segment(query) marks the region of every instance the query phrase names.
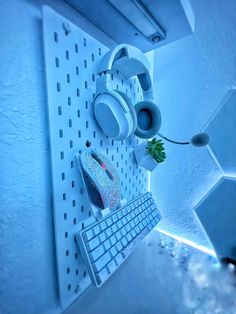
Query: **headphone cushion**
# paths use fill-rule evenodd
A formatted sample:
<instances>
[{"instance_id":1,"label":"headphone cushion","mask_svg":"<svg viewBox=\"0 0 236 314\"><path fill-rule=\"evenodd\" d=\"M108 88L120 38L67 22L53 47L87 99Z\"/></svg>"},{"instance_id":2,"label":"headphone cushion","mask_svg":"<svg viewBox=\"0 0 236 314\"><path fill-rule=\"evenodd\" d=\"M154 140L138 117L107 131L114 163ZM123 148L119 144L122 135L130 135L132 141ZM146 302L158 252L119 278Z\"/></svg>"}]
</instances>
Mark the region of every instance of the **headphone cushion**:
<instances>
[{"instance_id":1,"label":"headphone cushion","mask_svg":"<svg viewBox=\"0 0 236 314\"><path fill-rule=\"evenodd\" d=\"M116 90L116 92L118 92L124 99L128 106L132 116L133 120L133 129L131 133L134 133L135 129L136 131L137 125L137 115L133 105L130 100L129 98L124 92Z\"/></svg>"},{"instance_id":2,"label":"headphone cushion","mask_svg":"<svg viewBox=\"0 0 236 314\"><path fill-rule=\"evenodd\" d=\"M135 135L143 139L147 139L151 138L155 136L159 130L161 126L161 114L159 109L157 105L154 103L150 101L145 101L145 100L138 103L134 106L136 112L137 118L137 127L135 131ZM150 115L150 126L148 127L143 128L140 123L139 118L143 113L146 113L149 117Z\"/></svg>"},{"instance_id":3,"label":"headphone cushion","mask_svg":"<svg viewBox=\"0 0 236 314\"><path fill-rule=\"evenodd\" d=\"M133 129L133 119L131 113L127 104L123 97L113 89L112 91L101 93L96 96L94 102L94 115L103 132L110 138L117 140L122 140L128 137Z\"/></svg>"}]
</instances>

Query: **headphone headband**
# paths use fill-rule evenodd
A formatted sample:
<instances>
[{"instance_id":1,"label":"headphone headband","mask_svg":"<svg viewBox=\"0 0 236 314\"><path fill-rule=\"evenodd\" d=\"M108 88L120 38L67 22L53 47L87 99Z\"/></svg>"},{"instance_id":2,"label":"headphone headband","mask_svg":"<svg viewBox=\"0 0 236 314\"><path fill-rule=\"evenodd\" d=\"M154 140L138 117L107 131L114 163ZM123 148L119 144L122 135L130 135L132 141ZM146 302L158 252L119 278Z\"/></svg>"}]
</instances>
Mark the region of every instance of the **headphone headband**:
<instances>
[{"instance_id":1,"label":"headphone headband","mask_svg":"<svg viewBox=\"0 0 236 314\"><path fill-rule=\"evenodd\" d=\"M149 71L150 69L150 65L146 57L140 50L135 47L125 44L120 44L112 50L105 54L99 65L98 74L109 72L113 69L120 71L127 79L135 75L138 77L142 90L143 90L144 98L153 99L152 81L151 80Z\"/></svg>"}]
</instances>

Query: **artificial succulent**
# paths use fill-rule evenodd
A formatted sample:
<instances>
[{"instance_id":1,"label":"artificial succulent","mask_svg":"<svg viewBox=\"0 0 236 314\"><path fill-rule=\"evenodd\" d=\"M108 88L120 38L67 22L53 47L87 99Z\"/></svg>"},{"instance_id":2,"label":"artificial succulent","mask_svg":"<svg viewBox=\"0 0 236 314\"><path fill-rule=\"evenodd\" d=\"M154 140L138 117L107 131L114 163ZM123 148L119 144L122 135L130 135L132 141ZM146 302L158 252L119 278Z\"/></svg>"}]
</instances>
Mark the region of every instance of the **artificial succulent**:
<instances>
[{"instance_id":1,"label":"artificial succulent","mask_svg":"<svg viewBox=\"0 0 236 314\"><path fill-rule=\"evenodd\" d=\"M146 148L148 152L151 156L153 159L157 161L157 163L161 163L165 161L166 157L165 150L163 146L164 146L164 142L163 144L162 140L156 140L156 138L155 138L148 142L148 143Z\"/></svg>"}]
</instances>

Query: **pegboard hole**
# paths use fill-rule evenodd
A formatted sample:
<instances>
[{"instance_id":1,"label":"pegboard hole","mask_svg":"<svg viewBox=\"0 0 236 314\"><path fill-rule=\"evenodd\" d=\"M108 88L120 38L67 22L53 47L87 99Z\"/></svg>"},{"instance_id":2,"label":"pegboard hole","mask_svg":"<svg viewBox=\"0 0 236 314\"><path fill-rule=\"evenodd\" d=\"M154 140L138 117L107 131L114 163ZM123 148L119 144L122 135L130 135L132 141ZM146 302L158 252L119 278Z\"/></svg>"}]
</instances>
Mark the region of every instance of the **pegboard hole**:
<instances>
[{"instance_id":1,"label":"pegboard hole","mask_svg":"<svg viewBox=\"0 0 236 314\"><path fill-rule=\"evenodd\" d=\"M83 276L86 277L87 275L87 273L84 269Z\"/></svg>"},{"instance_id":2,"label":"pegboard hole","mask_svg":"<svg viewBox=\"0 0 236 314\"><path fill-rule=\"evenodd\" d=\"M57 92L60 92L61 90L61 86L59 82L58 81L56 86L57 88Z\"/></svg>"},{"instance_id":3,"label":"pegboard hole","mask_svg":"<svg viewBox=\"0 0 236 314\"><path fill-rule=\"evenodd\" d=\"M78 134L78 138L81 138L81 131L79 129Z\"/></svg>"},{"instance_id":4,"label":"pegboard hole","mask_svg":"<svg viewBox=\"0 0 236 314\"><path fill-rule=\"evenodd\" d=\"M93 138L96 138L96 131L93 131Z\"/></svg>"},{"instance_id":5,"label":"pegboard hole","mask_svg":"<svg viewBox=\"0 0 236 314\"><path fill-rule=\"evenodd\" d=\"M64 220L67 220L67 213L64 213Z\"/></svg>"},{"instance_id":6,"label":"pegboard hole","mask_svg":"<svg viewBox=\"0 0 236 314\"><path fill-rule=\"evenodd\" d=\"M71 185L72 189L73 188L75 187L75 182L76 181L72 180Z\"/></svg>"},{"instance_id":7,"label":"pegboard hole","mask_svg":"<svg viewBox=\"0 0 236 314\"><path fill-rule=\"evenodd\" d=\"M80 89L78 87L76 91L77 97L80 97Z\"/></svg>"},{"instance_id":8,"label":"pegboard hole","mask_svg":"<svg viewBox=\"0 0 236 314\"><path fill-rule=\"evenodd\" d=\"M92 81L95 82L95 76L96 75L92 74Z\"/></svg>"},{"instance_id":9,"label":"pegboard hole","mask_svg":"<svg viewBox=\"0 0 236 314\"><path fill-rule=\"evenodd\" d=\"M70 283L67 287L69 292L71 289L71 284Z\"/></svg>"},{"instance_id":10,"label":"pegboard hole","mask_svg":"<svg viewBox=\"0 0 236 314\"><path fill-rule=\"evenodd\" d=\"M91 143L88 139L85 144L87 146L85 147L90 147L91 145Z\"/></svg>"},{"instance_id":11,"label":"pegboard hole","mask_svg":"<svg viewBox=\"0 0 236 314\"><path fill-rule=\"evenodd\" d=\"M81 212L84 212L84 207L85 206L81 205Z\"/></svg>"},{"instance_id":12,"label":"pegboard hole","mask_svg":"<svg viewBox=\"0 0 236 314\"><path fill-rule=\"evenodd\" d=\"M66 250L65 255L68 256L69 256L69 250Z\"/></svg>"},{"instance_id":13,"label":"pegboard hole","mask_svg":"<svg viewBox=\"0 0 236 314\"><path fill-rule=\"evenodd\" d=\"M78 276L79 272L79 270L77 268L75 272L76 276Z\"/></svg>"},{"instance_id":14,"label":"pegboard hole","mask_svg":"<svg viewBox=\"0 0 236 314\"><path fill-rule=\"evenodd\" d=\"M61 175L62 181L66 180L65 179L65 175L64 171Z\"/></svg>"},{"instance_id":15,"label":"pegboard hole","mask_svg":"<svg viewBox=\"0 0 236 314\"><path fill-rule=\"evenodd\" d=\"M84 37L83 44L85 48L87 45L87 41Z\"/></svg>"},{"instance_id":16,"label":"pegboard hole","mask_svg":"<svg viewBox=\"0 0 236 314\"><path fill-rule=\"evenodd\" d=\"M69 60L70 59L70 55L68 50L67 49L65 54L66 56L66 60Z\"/></svg>"},{"instance_id":17,"label":"pegboard hole","mask_svg":"<svg viewBox=\"0 0 236 314\"><path fill-rule=\"evenodd\" d=\"M63 150L60 154L60 157L62 161L64 158L64 153Z\"/></svg>"},{"instance_id":18,"label":"pegboard hole","mask_svg":"<svg viewBox=\"0 0 236 314\"><path fill-rule=\"evenodd\" d=\"M70 128L72 127L72 119L69 119L68 123Z\"/></svg>"},{"instance_id":19,"label":"pegboard hole","mask_svg":"<svg viewBox=\"0 0 236 314\"><path fill-rule=\"evenodd\" d=\"M74 141L70 140L70 148L73 148L73 142Z\"/></svg>"},{"instance_id":20,"label":"pegboard hole","mask_svg":"<svg viewBox=\"0 0 236 314\"><path fill-rule=\"evenodd\" d=\"M72 202L72 206L75 207L76 205L76 201L74 199Z\"/></svg>"},{"instance_id":21,"label":"pegboard hole","mask_svg":"<svg viewBox=\"0 0 236 314\"><path fill-rule=\"evenodd\" d=\"M63 136L63 130L61 128L59 131L59 137L62 138Z\"/></svg>"},{"instance_id":22,"label":"pegboard hole","mask_svg":"<svg viewBox=\"0 0 236 314\"><path fill-rule=\"evenodd\" d=\"M74 161L71 161L71 169L74 168Z\"/></svg>"},{"instance_id":23,"label":"pegboard hole","mask_svg":"<svg viewBox=\"0 0 236 314\"><path fill-rule=\"evenodd\" d=\"M55 64L58 69L60 66L59 58L56 57L55 60Z\"/></svg>"},{"instance_id":24,"label":"pegboard hole","mask_svg":"<svg viewBox=\"0 0 236 314\"><path fill-rule=\"evenodd\" d=\"M65 232L64 236L66 237L64 238L68 238L68 232Z\"/></svg>"},{"instance_id":25,"label":"pegboard hole","mask_svg":"<svg viewBox=\"0 0 236 314\"><path fill-rule=\"evenodd\" d=\"M62 115L62 107L60 105L58 108L58 115Z\"/></svg>"},{"instance_id":26,"label":"pegboard hole","mask_svg":"<svg viewBox=\"0 0 236 314\"><path fill-rule=\"evenodd\" d=\"M75 44L75 52L78 53L78 44Z\"/></svg>"},{"instance_id":27,"label":"pegboard hole","mask_svg":"<svg viewBox=\"0 0 236 314\"><path fill-rule=\"evenodd\" d=\"M88 101L85 101L85 108L87 111L88 107Z\"/></svg>"},{"instance_id":28,"label":"pegboard hole","mask_svg":"<svg viewBox=\"0 0 236 314\"><path fill-rule=\"evenodd\" d=\"M54 41L57 42L58 42L58 33L56 32L54 32Z\"/></svg>"},{"instance_id":29,"label":"pegboard hole","mask_svg":"<svg viewBox=\"0 0 236 314\"><path fill-rule=\"evenodd\" d=\"M101 55L101 48L99 48L99 55Z\"/></svg>"},{"instance_id":30,"label":"pegboard hole","mask_svg":"<svg viewBox=\"0 0 236 314\"><path fill-rule=\"evenodd\" d=\"M87 60L84 60L84 68L87 68Z\"/></svg>"},{"instance_id":31,"label":"pegboard hole","mask_svg":"<svg viewBox=\"0 0 236 314\"><path fill-rule=\"evenodd\" d=\"M80 67L76 66L76 74L78 77L79 73L79 68Z\"/></svg>"},{"instance_id":32,"label":"pegboard hole","mask_svg":"<svg viewBox=\"0 0 236 314\"><path fill-rule=\"evenodd\" d=\"M75 259L78 259L78 253L76 251L75 255Z\"/></svg>"},{"instance_id":33,"label":"pegboard hole","mask_svg":"<svg viewBox=\"0 0 236 314\"><path fill-rule=\"evenodd\" d=\"M88 84L86 80L84 83L85 87L86 90L88 88Z\"/></svg>"},{"instance_id":34,"label":"pegboard hole","mask_svg":"<svg viewBox=\"0 0 236 314\"><path fill-rule=\"evenodd\" d=\"M94 63L95 57L94 59L94 54L92 52L91 58Z\"/></svg>"},{"instance_id":35,"label":"pegboard hole","mask_svg":"<svg viewBox=\"0 0 236 314\"><path fill-rule=\"evenodd\" d=\"M67 101L69 106L71 106L71 97L68 97Z\"/></svg>"},{"instance_id":36,"label":"pegboard hole","mask_svg":"<svg viewBox=\"0 0 236 314\"><path fill-rule=\"evenodd\" d=\"M68 275L70 272L70 267L69 268L68 266L66 271Z\"/></svg>"},{"instance_id":37,"label":"pegboard hole","mask_svg":"<svg viewBox=\"0 0 236 314\"><path fill-rule=\"evenodd\" d=\"M90 127L89 126L89 122L87 120L86 122L86 128Z\"/></svg>"},{"instance_id":38,"label":"pegboard hole","mask_svg":"<svg viewBox=\"0 0 236 314\"><path fill-rule=\"evenodd\" d=\"M76 218L73 218L73 223L75 226L77 221Z\"/></svg>"},{"instance_id":39,"label":"pegboard hole","mask_svg":"<svg viewBox=\"0 0 236 314\"><path fill-rule=\"evenodd\" d=\"M66 193L63 193L63 201L67 200L66 199Z\"/></svg>"},{"instance_id":40,"label":"pegboard hole","mask_svg":"<svg viewBox=\"0 0 236 314\"><path fill-rule=\"evenodd\" d=\"M77 110L77 115L79 119L80 117L80 110Z\"/></svg>"},{"instance_id":41,"label":"pegboard hole","mask_svg":"<svg viewBox=\"0 0 236 314\"><path fill-rule=\"evenodd\" d=\"M83 230L85 227L84 223L83 222L81 226Z\"/></svg>"},{"instance_id":42,"label":"pegboard hole","mask_svg":"<svg viewBox=\"0 0 236 314\"><path fill-rule=\"evenodd\" d=\"M70 76L71 75L67 74L67 83L70 83Z\"/></svg>"}]
</instances>

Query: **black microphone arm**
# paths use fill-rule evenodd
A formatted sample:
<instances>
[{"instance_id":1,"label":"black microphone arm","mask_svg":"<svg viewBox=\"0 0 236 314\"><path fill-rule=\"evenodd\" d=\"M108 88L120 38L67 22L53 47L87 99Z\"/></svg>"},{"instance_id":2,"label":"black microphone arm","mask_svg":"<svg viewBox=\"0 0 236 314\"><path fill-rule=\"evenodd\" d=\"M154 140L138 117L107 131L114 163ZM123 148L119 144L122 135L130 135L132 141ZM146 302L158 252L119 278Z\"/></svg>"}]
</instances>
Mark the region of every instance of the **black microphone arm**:
<instances>
[{"instance_id":1,"label":"black microphone arm","mask_svg":"<svg viewBox=\"0 0 236 314\"><path fill-rule=\"evenodd\" d=\"M192 144L194 146L199 147L207 145L209 142L209 135L206 133L201 133L197 134L191 138L191 141L185 142L183 142L172 140L166 137L159 133L157 133L157 135L166 140L172 143L176 144L185 145Z\"/></svg>"}]
</instances>

